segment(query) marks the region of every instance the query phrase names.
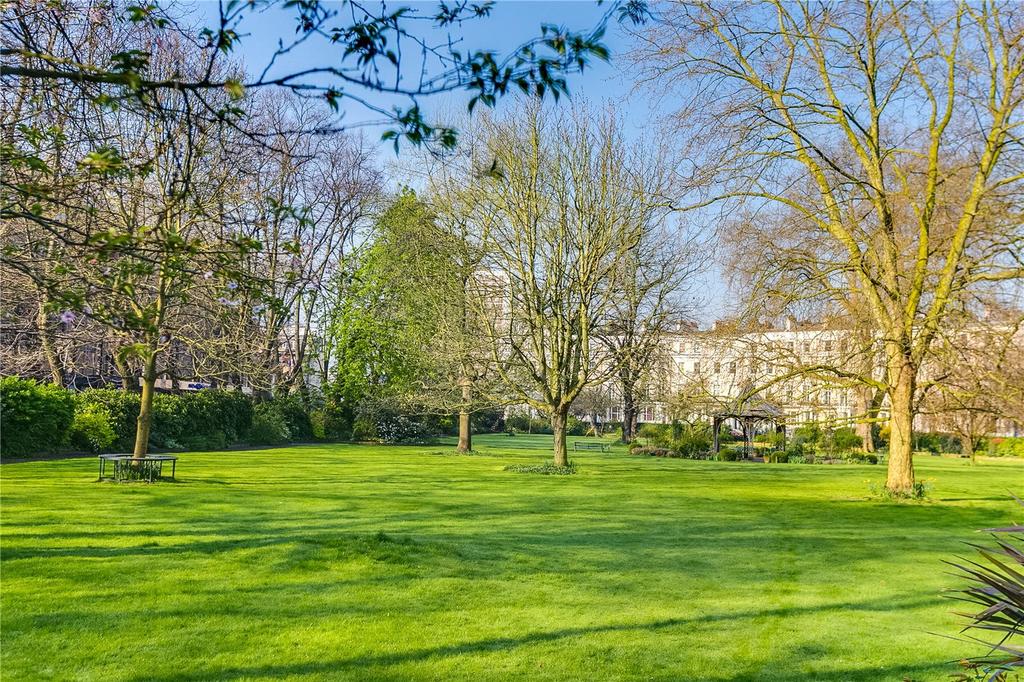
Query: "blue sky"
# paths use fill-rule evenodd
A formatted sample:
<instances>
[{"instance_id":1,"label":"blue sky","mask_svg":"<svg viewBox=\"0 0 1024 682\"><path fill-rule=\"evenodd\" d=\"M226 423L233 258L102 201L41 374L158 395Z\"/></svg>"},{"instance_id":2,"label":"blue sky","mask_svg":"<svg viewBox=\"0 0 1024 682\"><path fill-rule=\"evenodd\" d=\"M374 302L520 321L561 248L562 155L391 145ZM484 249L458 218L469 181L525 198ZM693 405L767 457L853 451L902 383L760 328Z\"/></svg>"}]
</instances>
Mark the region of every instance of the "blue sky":
<instances>
[{"instance_id":1,"label":"blue sky","mask_svg":"<svg viewBox=\"0 0 1024 682\"><path fill-rule=\"evenodd\" d=\"M581 31L596 26L608 7L591 0L562 0L551 2L524 0L498 0L490 17L467 22L452 31L461 41L460 50L488 49L506 52L539 33L541 24L550 23ZM570 77L570 91L573 97L583 97L595 104L611 103L625 123L628 133L655 135L658 117L671 109L672 103L659 99L660 104L634 88L622 55L631 48L631 38L612 21L604 40L612 52L611 62L593 61L584 73ZM242 60L249 72L260 72L268 62L280 40L288 41L295 33L294 11L272 8L246 18L241 27L244 36L232 56ZM271 73L283 74L311 67L328 65L340 55L338 46L321 41L308 43L279 61ZM712 264L699 287L699 295L707 305L695 315L703 324L723 315L724 287L717 266ZM451 93L421 100L420 104L430 121L431 114L463 110L469 96L463 93ZM195 3L195 21L203 25L215 25L218 4L211 0ZM358 106L342 106L346 123L362 123L373 118L373 114ZM389 9L406 6L421 10L428 16L437 10L437 2L388 2ZM397 102L407 106L407 101L371 95L374 104L388 108ZM395 157L390 144L380 143L380 159L383 165ZM361 128L371 140L378 139L384 127ZM444 33L436 30L437 39L444 39ZM513 100L497 106L514 106ZM424 21L425 30L430 22Z\"/></svg>"},{"instance_id":2,"label":"blue sky","mask_svg":"<svg viewBox=\"0 0 1024 682\"><path fill-rule=\"evenodd\" d=\"M592 0L563 0L552 2L521 0L499 0L490 17L469 21L449 32L462 41L458 48L464 52L477 49L487 49L508 52L527 39L537 36L543 23L551 23L582 31L595 26L607 9L607 4L600 6ZM613 62L593 61L584 73L573 75L569 81L572 94L600 102L607 100L617 103L628 124L639 131L649 124L651 112L645 98L632 93L632 83L622 75L621 61L614 58L629 49L629 38L613 23L605 37L605 42L612 50ZM232 56L242 60L250 72L259 71L267 64L279 40L288 41L294 34L294 11L275 8L247 16L241 27L244 35ZM271 73L281 75L308 67L330 65L339 53L338 47L319 40L309 42L293 53L279 59ZM454 105L464 106L469 97L460 92L420 100L421 106L428 112L452 109ZM196 2L196 21L204 25L212 25L216 22L217 2ZM402 2L388 4L389 9L405 6L421 9L427 15L437 10L437 2ZM371 117L358 106L349 104L346 114L349 121L362 122ZM396 101L380 94L373 97L375 104L387 106ZM445 37L444 31L426 31L440 40Z\"/></svg>"}]
</instances>

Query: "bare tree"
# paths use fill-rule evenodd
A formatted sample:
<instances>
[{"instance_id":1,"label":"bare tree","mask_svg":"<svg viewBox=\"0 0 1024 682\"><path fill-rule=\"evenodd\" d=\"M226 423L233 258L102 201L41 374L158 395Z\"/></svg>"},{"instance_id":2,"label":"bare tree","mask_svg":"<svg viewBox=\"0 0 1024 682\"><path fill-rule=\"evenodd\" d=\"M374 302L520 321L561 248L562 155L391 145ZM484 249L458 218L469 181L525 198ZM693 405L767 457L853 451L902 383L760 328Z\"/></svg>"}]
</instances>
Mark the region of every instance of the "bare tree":
<instances>
[{"instance_id":1,"label":"bare tree","mask_svg":"<svg viewBox=\"0 0 1024 682\"><path fill-rule=\"evenodd\" d=\"M881 341L886 371L874 382L887 398L891 433L887 488L905 494L913 488L912 428L921 370L933 354L934 342L960 299L982 283L1014 280L1024 275L1020 212L993 211L994 206L1010 204L1023 179L1021 135L1024 124L1024 48L1021 7L1010 3L889 4L872 0L840 4L772 1L744 4L667 3L657 29L644 33L636 58L648 80L661 86L685 84L688 105L674 121L687 129L693 182L707 193L689 208L723 202L744 205L753 216L793 215L809 228L783 233L755 228L748 233L748 248L761 258L752 297L781 311L808 300L841 301L852 295L864 303L874 335Z\"/></svg>"},{"instance_id":2,"label":"bare tree","mask_svg":"<svg viewBox=\"0 0 1024 682\"><path fill-rule=\"evenodd\" d=\"M965 317L954 328L945 330L936 344L936 352L923 385L920 412L933 426L953 434L960 440L962 452L974 462L976 453L984 438L992 433L999 418L1024 424L1024 318L1010 310L1003 309L996 311L987 311L984 317Z\"/></svg>"},{"instance_id":3,"label":"bare tree","mask_svg":"<svg viewBox=\"0 0 1024 682\"><path fill-rule=\"evenodd\" d=\"M651 158L643 186L636 189L651 200L642 210L646 215L638 216L639 240L620 265L618 290L611 302L601 339L611 351L616 367L616 376L623 409L622 442L629 443L635 438L639 404L655 378L666 375L669 334L692 314L692 302L685 298L692 286L693 277L702 267L696 237L681 229L667 229L663 198L668 188L662 185L657 162Z\"/></svg>"},{"instance_id":4,"label":"bare tree","mask_svg":"<svg viewBox=\"0 0 1024 682\"><path fill-rule=\"evenodd\" d=\"M586 387L603 382L617 369L616 357L602 341L628 259L642 241L643 227L650 218L642 179L648 171L629 153L613 118L579 107L568 113L551 114L536 107L526 107L518 117L490 123L485 130L493 167L481 179L479 214L486 240L480 282L486 288L482 297L496 373L517 399L549 416L554 434L554 460L557 465L567 465L566 422L572 404Z\"/></svg>"}]
</instances>

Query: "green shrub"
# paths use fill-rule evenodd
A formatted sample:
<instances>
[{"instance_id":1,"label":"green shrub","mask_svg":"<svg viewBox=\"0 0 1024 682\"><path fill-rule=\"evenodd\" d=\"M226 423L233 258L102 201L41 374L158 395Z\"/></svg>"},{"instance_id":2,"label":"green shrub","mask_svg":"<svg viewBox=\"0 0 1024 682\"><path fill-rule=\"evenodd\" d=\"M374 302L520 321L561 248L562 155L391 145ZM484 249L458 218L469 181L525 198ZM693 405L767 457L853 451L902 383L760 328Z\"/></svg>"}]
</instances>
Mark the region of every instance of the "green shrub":
<instances>
[{"instance_id":1,"label":"green shrub","mask_svg":"<svg viewBox=\"0 0 1024 682\"><path fill-rule=\"evenodd\" d=\"M368 419L360 418L355 420L352 430L352 439L356 441L372 441L379 440L379 434L377 428L376 423Z\"/></svg>"},{"instance_id":2,"label":"green shrub","mask_svg":"<svg viewBox=\"0 0 1024 682\"><path fill-rule=\"evenodd\" d=\"M76 405L74 420L70 430L70 439L73 446L77 449L94 453L104 452L115 442L117 436L111 424L111 415L104 405L96 403Z\"/></svg>"},{"instance_id":3,"label":"green shrub","mask_svg":"<svg viewBox=\"0 0 1024 682\"><path fill-rule=\"evenodd\" d=\"M731 448L724 448L718 453L717 458L720 461L724 461L729 462L738 461L740 454L738 450Z\"/></svg>"},{"instance_id":4,"label":"green shrub","mask_svg":"<svg viewBox=\"0 0 1024 682\"><path fill-rule=\"evenodd\" d=\"M325 408L320 408L310 412L309 416L312 434L314 440L322 441L327 439L327 418Z\"/></svg>"},{"instance_id":5,"label":"green shrub","mask_svg":"<svg viewBox=\"0 0 1024 682\"><path fill-rule=\"evenodd\" d=\"M309 408L301 395L297 394L290 394L276 397L273 401L288 425L291 441L313 441L313 429L309 413Z\"/></svg>"},{"instance_id":6,"label":"green shrub","mask_svg":"<svg viewBox=\"0 0 1024 682\"><path fill-rule=\"evenodd\" d=\"M0 380L0 453L6 456L17 456L53 452L67 445L70 428L74 419L74 401L72 395L61 387L13 377L8 377Z\"/></svg>"},{"instance_id":7,"label":"green shrub","mask_svg":"<svg viewBox=\"0 0 1024 682\"><path fill-rule=\"evenodd\" d=\"M553 433L549 419L537 418L529 420L529 428L532 433L537 434L551 434Z\"/></svg>"},{"instance_id":8,"label":"green shrub","mask_svg":"<svg viewBox=\"0 0 1024 682\"><path fill-rule=\"evenodd\" d=\"M275 445L287 443L291 437L287 420L275 403L271 402L263 402L255 406L251 425L248 436L249 442L253 444L266 445Z\"/></svg>"},{"instance_id":9,"label":"green shrub","mask_svg":"<svg viewBox=\"0 0 1024 682\"><path fill-rule=\"evenodd\" d=\"M520 473L530 473L546 475L569 475L576 474L577 470L574 464L570 462L567 466L557 466L552 462L547 462L541 465L509 465L504 468L505 471Z\"/></svg>"},{"instance_id":10,"label":"green shrub","mask_svg":"<svg viewBox=\"0 0 1024 682\"><path fill-rule=\"evenodd\" d=\"M791 442L791 446L800 446L802 452L806 452L811 451L818 446L822 439L823 435L820 426L815 423L809 423L799 427L794 430Z\"/></svg>"},{"instance_id":11,"label":"green shrub","mask_svg":"<svg viewBox=\"0 0 1024 682\"><path fill-rule=\"evenodd\" d=\"M672 451L667 448L656 447L652 446L639 446L630 448L630 454L635 455L640 455L665 457L671 456Z\"/></svg>"},{"instance_id":12,"label":"green shrub","mask_svg":"<svg viewBox=\"0 0 1024 682\"><path fill-rule=\"evenodd\" d=\"M110 389L88 389L75 394L76 409L83 409L89 405L101 406L109 415L109 423L115 435L115 439L106 449L111 452L131 452L134 446L135 437L140 401L139 394L122 390Z\"/></svg>"},{"instance_id":13,"label":"green shrub","mask_svg":"<svg viewBox=\"0 0 1024 682\"><path fill-rule=\"evenodd\" d=\"M680 457L693 458L709 451L712 445L710 429L706 425L698 424L692 426L678 427L673 424L672 432L674 437L670 444L671 450Z\"/></svg>"},{"instance_id":14,"label":"green shrub","mask_svg":"<svg viewBox=\"0 0 1024 682\"><path fill-rule=\"evenodd\" d=\"M764 452L764 458L766 462L773 463L787 463L789 460L789 456L787 452L779 450Z\"/></svg>"},{"instance_id":15,"label":"green shrub","mask_svg":"<svg viewBox=\"0 0 1024 682\"><path fill-rule=\"evenodd\" d=\"M473 413L471 421L474 433L501 433L507 431L504 415L504 410L500 408L486 408Z\"/></svg>"},{"instance_id":16,"label":"green shrub","mask_svg":"<svg viewBox=\"0 0 1024 682\"><path fill-rule=\"evenodd\" d=\"M947 453L952 454L961 452L962 447L960 439L950 434L935 432L921 432L914 434L915 446L915 450L940 454Z\"/></svg>"},{"instance_id":17,"label":"green shrub","mask_svg":"<svg viewBox=\"0 0 1024 682\"><path fill-rule=\"evenodd\" d=\"M567 435L576 436L581 436L585 435L589 428L586 422L585 422L571 415L567 418L566 431Z\"/></svg>"},{"instance_id":18,"label":"green shrub","mask_svg":"<svg viewBox=\"0 0 1024 682\"><path fill-rule=\"evenodd\" d=\"M860 436L856 433L854 429L849 427L844 427L837 429L828 431L821 436L818 442L823 450L831 454L846 453L860 447L862 443Z\"/></svg>"},{"instance_id":19,"label":"green shrub","mask_svg":"<svg viewBox=\"0 0 1024 682\"><path fill-rule=\"evenodd\" d=\"M505 420L506 431L513 432L525 433L529 430L530 424L530 417L525 414L515 413L507 416Z\"/></svg>"},{"instance_id":20,"label":"green shrub","mask_svg":"<svg viewBox=\"0 0 1024 682\"><path fill-rule=\"evenodd\" d=\"M1002 457L1024 457L1024 438L1020 437L1008 437L1002 438L996 437L989 440L989 454L993 456Z\"/></svg>"},{"instance_id":21,"label":"green shrub","mask_svg":"<svg viewBox=\"0 0 1024 682\"><path fill-rule=\"evenodd\" d=\"M665 448L669 447L671 441L672 431L671 425L667 424L645 423L639 425L637 436L643 439L653 446Z\"/></svg>"},{"instance_id":22,"label":"green shrub","mask_svg":"<svg viewBox=\"0 0 1024 682\"><path fill-rule=\"evenodd\" d=\"M916 500L922 500L926 499L931 489L931 485L923 481L915 481L910 492L906 493L900 492L894 492L884 485L870 484L869 489L873 495L885 500L893 501Z\"/></svg>"}]
</instances>

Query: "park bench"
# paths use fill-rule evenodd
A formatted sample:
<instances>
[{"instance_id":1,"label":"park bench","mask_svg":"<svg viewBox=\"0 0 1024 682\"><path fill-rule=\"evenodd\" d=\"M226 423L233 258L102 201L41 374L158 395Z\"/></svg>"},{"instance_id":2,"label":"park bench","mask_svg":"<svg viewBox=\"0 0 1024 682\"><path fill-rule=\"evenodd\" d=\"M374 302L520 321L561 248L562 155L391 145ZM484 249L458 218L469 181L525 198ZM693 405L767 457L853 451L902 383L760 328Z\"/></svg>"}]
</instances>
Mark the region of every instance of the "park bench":
<instances>
[{"instance_id":1,"label":"park bench","mask_svg":"<svg viewBox=\"0 0 1024 682\"><path fill-rule=\"evenodd\" d=\"M609 450L609 445L604 443L590 442L577 442L574 443L574 451L598 451L605 452Z\"/></svg>"},{"instance_id":2,"label":"park bench","mask_svg":"<svg viewBox=\"0 0 1024 682\"><path fill-rule=\"evenodd\" d=\"M175 479L177 457L170 455L150 455L140 458L136 458L128 454L105 454L99 456L99 480L101 481L107 478L117 481L142 480L149 482L162 478L162 467L165 462L171 462L172 469L170 479ZM106 462L111 462L113 466L112 475L106 476Z\"/></svg>"}]
</instances>

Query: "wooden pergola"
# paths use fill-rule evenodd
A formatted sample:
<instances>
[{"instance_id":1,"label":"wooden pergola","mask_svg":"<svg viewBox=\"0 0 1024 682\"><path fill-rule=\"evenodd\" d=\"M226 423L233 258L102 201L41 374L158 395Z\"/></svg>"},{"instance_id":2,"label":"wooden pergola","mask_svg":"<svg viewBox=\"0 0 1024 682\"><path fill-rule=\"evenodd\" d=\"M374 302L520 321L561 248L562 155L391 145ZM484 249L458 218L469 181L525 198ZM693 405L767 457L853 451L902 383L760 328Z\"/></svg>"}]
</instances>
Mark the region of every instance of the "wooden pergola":
<instances>
[{"instance_id":1,"label":"wooden pergola","mask_svg":"<svg viewBox=\"0 0 1024 682\"><path fill-rule=\"evenodd\" d=\"M753 448L753 440L757 426L765 421L773 424L776 432L782 435L784 448L785 444L785 433L784 412L779 406L769 402L757 393L753 391L753 387L748 385L740 393L740 397L722 410L712 414L714 451L716 455L720 450L719 430L722 424L728 420L733 419L739 423L743 432L744 452L744 458L750 458Z\"/></svg>"}]
</instances>

